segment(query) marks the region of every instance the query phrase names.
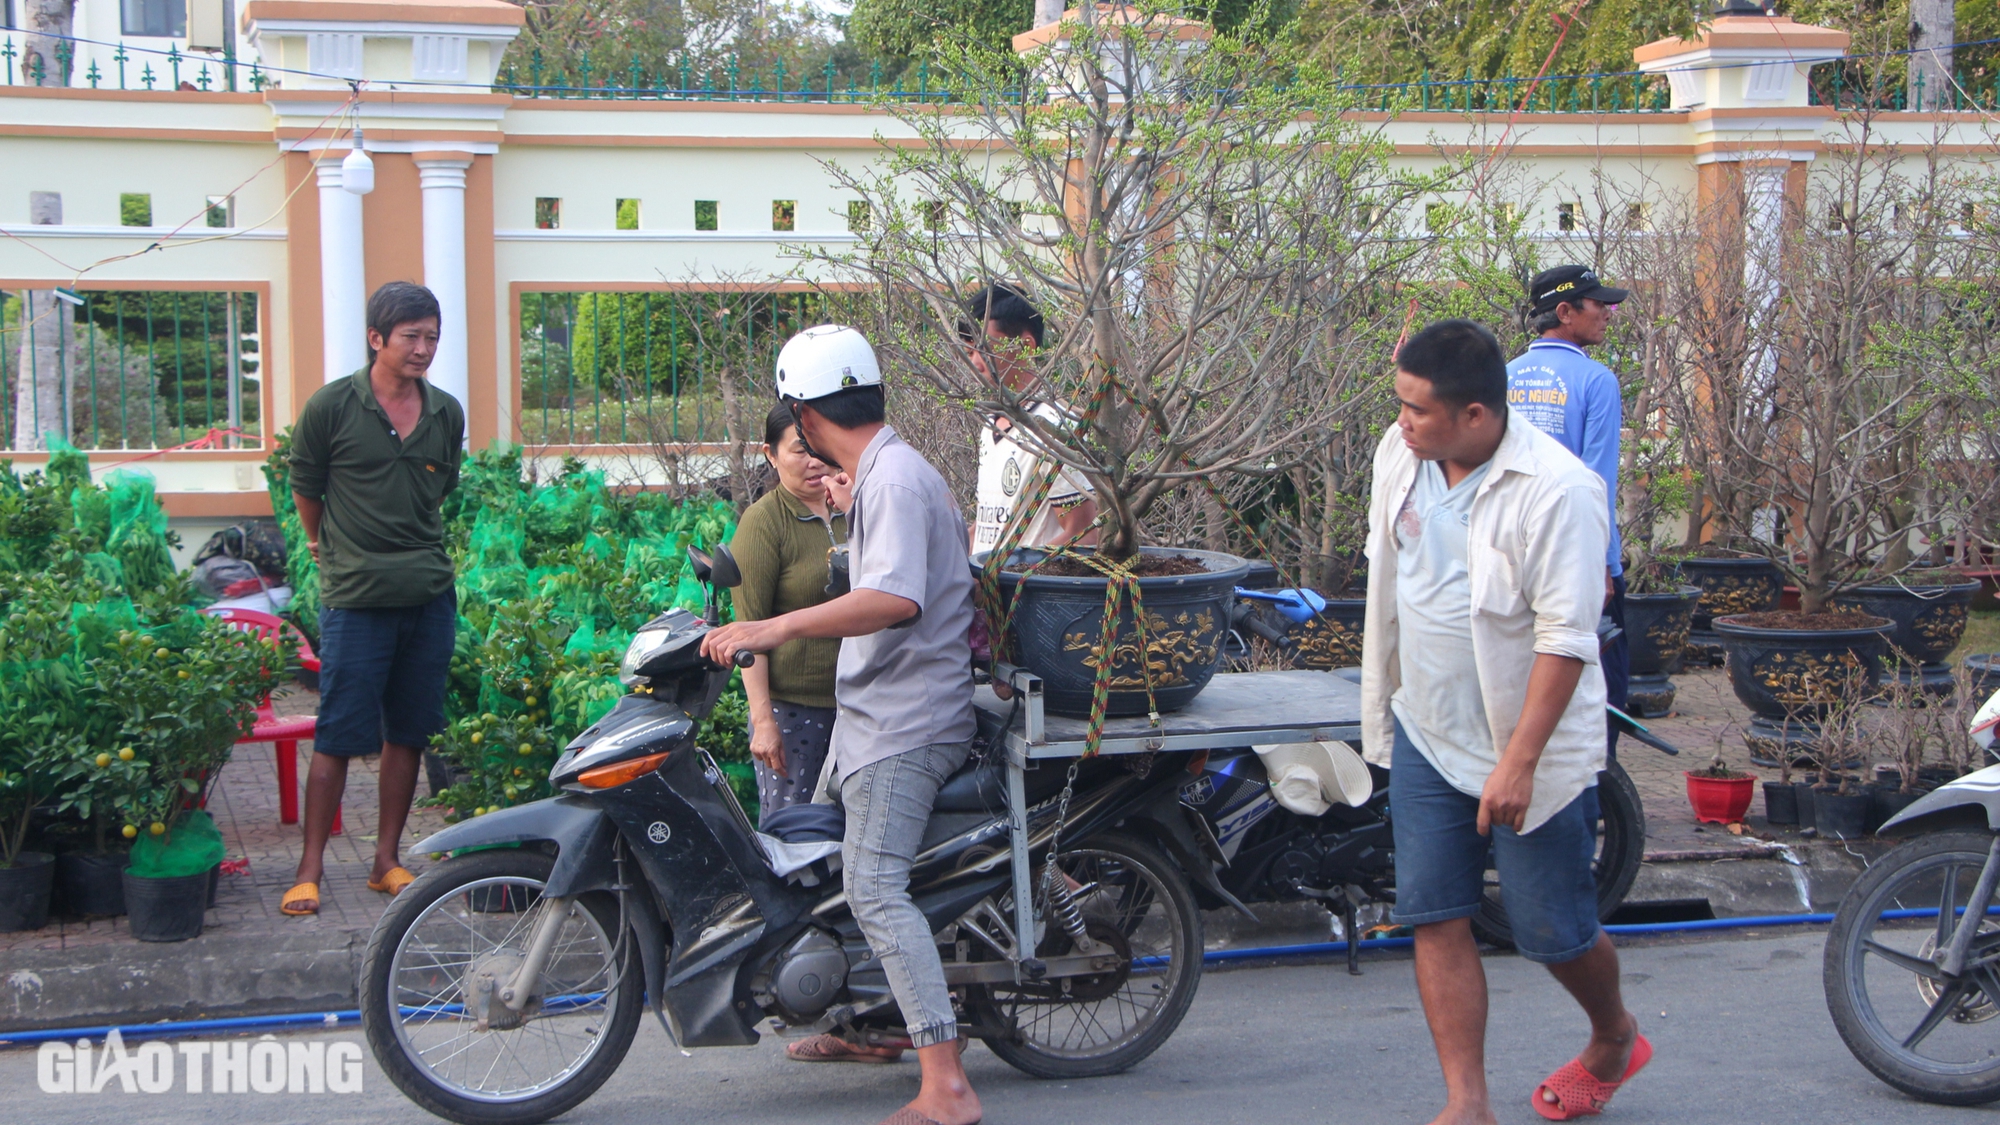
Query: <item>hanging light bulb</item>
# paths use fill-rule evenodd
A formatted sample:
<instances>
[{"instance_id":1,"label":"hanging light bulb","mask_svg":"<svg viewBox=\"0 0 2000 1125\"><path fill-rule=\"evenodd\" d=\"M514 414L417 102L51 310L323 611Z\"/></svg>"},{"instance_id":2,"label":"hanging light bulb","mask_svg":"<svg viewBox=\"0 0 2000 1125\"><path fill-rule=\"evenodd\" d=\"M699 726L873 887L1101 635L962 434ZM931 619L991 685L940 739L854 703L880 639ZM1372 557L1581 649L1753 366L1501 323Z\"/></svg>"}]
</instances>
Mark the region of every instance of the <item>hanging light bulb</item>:
<instances>
[{"instance_id":1,"label":"hanging light bulb","mask_svg":"<svg viewBox=\"0 0 2000 1125\"><path fill-rule=\"evenodd\" d=\"M354 132L354 147L342 162L342 186L347 192L360 196L369 194L375 187L375 170L372 160L363 149L363 137L361 129L357 127Z\"/></svg>"}]
</instances>

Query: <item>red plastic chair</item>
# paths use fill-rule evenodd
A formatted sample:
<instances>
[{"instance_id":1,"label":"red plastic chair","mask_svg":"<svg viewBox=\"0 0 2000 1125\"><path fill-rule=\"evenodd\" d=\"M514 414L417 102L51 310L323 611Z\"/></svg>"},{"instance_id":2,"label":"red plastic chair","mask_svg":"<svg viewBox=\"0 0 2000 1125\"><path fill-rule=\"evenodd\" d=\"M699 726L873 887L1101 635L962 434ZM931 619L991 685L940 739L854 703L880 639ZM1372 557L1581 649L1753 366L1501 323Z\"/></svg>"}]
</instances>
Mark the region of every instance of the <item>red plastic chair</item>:
<instances>
[{"instance_id":1,"label":"red plastic chair","mask_svg":"<svg viewBox=\"0 0 2000 1125\"><path fill-rule=\"evenodd\" d=\"M279 783L281 824L299 823L298 742L314 738L317 718L310 716L282 718L276 716L268 694L256 708L257 720L252 734L239 740L237 745L271 742L274 746ZM287 623L272 614L238 608L211 608L202 612L223 620L232 628L270 640L290 636L297 639L299 661L302 666L318 672L320 663L305 637ZM341 810L337 806L331 834L340 835L343 830Z\"/></svg>"}]
</instances>

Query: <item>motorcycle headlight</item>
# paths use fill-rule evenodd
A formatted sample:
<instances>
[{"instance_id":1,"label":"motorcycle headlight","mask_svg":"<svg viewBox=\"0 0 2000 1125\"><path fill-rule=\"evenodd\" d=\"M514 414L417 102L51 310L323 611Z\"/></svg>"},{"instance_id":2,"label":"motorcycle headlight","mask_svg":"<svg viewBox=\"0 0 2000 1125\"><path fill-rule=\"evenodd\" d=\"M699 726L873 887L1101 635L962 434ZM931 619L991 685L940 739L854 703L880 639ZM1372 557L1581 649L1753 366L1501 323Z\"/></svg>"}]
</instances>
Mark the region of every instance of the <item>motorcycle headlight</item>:
<instances>
[{"instance_id":1,"label":"motorcycle headlight","mask_svg":"<svg viewBox=\"0 0 2000 1125\"><path fill-rule=\"evenodd\" d=\"M674 635L669 628L643 629L635 634L621 661L620 682L629 687L638 681L638 670L667 645Z\"/></svg>"}]
</instances>

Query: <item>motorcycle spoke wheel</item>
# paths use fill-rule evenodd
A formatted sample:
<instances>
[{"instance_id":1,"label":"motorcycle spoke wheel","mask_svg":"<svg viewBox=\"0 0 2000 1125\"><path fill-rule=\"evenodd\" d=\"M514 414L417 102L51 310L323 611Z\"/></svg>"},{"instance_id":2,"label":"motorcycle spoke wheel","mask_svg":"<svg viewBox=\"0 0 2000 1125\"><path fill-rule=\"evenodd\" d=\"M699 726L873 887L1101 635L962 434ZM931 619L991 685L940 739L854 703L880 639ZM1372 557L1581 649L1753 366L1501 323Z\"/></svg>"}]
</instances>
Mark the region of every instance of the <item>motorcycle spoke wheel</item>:
<instances>
[{"instance_id":1,"label":"motorcycle spoke wheel","mask_svg":"<svg viewBox=\"0 0 2000 1125\"><path fill-rule=\"evenodd\" d=\"M536 993L535 1013L514 1029L477 1028L475 996L468 994L467 978L478 965L506 965L526 956L531 935L555 904L539 899L540 884L519 879L488 878L467 885L428 906L409 929L395 955L391 984L400 1015L395 1032L408 1055L427 1069L433 1081L451 1092L478 1099L511 1100L531 1097L557 1085L587 1062L602 1043L601 1031L611 1013L616 975L610 939L587 909L569 902Z\"/></svg>"},{"instance_id":2,"label":"motorcycle spoke wheel","mask_svg":"<svg viewBox=\"0 0 2000 1125\"><path fill-rule=\"evenodd\" d=\"M974 988L969 999L981 1022L1014 1029L1013 1039L991 1041L994 1051L1023 1071L1041 1077L1080 1077L1114 1073L1137 1063L1164 1042L1182 1018L1200 978L1202 948L1199 916L1181 873L1150 847L1114 837L1101 837L1064 852L1057 865L1075 884L1090 889L1075 900L1088 937L1121 960L1119 968L1104 973L1020 984L996 984ZM1037 953L1045 959L1075 953L1073 939L1058 921L1049 921Z\"/></svg>"},{"instance_id":3,"label":"motorcycle spoke wheel","mask_svg":"<svg viewBox=\"0 0 2000 1125\"><path fill-rule=\"evenodd\" d=\"M363 1020L373 1051L393 1082L419 1105L450 1120L488 1125L523 1125L557 1115L588 1097L616 1068L637 1029L642 987L631 942L617 943L617 904L601 894L563 902L540 896L552 862L545 855L512 850L478 853L442 864L404 890L378 925L364 959ZM482 977L504 984L524 961L540 922L559 910L548 959L522 1010L511 1011L477 983Z\"/></svg>"}]
</instances>

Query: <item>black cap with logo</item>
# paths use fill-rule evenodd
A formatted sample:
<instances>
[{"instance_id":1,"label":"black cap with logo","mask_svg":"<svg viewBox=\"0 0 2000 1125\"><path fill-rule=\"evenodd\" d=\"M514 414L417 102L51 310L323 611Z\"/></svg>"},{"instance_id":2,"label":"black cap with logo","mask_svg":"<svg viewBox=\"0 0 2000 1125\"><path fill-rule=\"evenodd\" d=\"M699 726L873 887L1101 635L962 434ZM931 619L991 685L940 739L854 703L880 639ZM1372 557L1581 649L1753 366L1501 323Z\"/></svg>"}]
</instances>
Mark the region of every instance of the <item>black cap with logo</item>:
<instances>
[{"instance_id":1,"label":"black cap with logo","mask_svg":"<svg viewBox=\"0 0 2000 1125\"><path fill-rule=\"evenodd\" d=\"M1558 304L1569 303L1575 306L1583 299L1587 298L1614 305L1623 302L1630 294L1627 290L1603 285L1594 271L1587 266L1567 265L1543 271L1535 276L1529 285L1530 315L1539 315L1554 310Z\"/></svg>"}]
</instances>

